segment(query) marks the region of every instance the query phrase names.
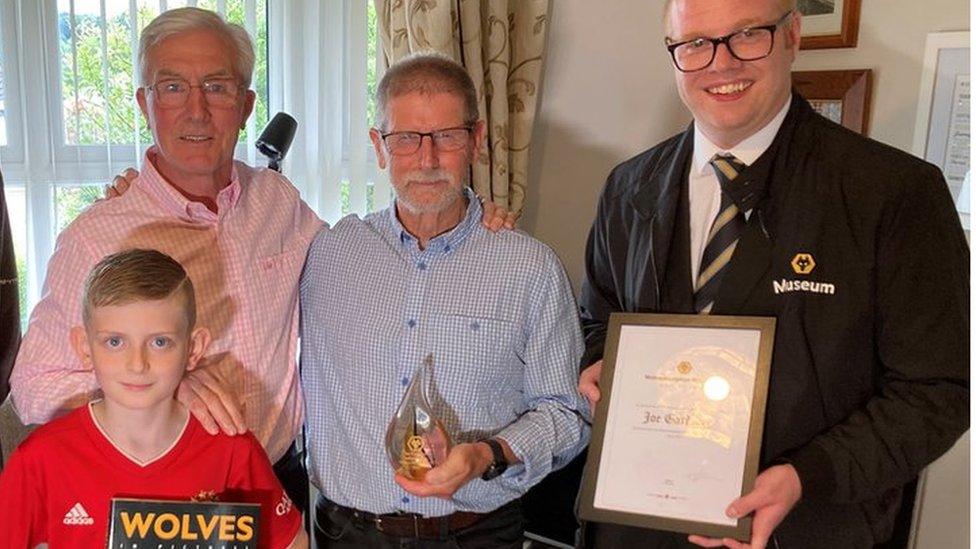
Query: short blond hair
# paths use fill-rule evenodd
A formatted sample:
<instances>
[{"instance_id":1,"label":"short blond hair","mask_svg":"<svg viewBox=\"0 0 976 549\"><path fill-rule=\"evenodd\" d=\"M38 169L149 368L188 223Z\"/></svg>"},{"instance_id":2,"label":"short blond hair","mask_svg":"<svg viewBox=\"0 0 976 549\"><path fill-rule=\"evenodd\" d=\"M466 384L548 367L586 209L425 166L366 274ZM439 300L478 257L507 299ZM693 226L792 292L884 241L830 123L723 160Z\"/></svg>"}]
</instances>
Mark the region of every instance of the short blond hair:
<instances>
[{"instance_id":1,"label":"short blond hair","mask_svg":"<svg viewBox=\"0 0 976 549\"><path fill-rule=\"evenodd\" d=\"M671 33L670 22L670 12L672 6L676 0L665 0L664 7L662 13L662 18L664 30L666 36ZM797 0L776 0L782 9L784 13L795 10L797 6Z\"/></svg>"},{"instance_id":2,"label":"short blond hair","mask_svg":"<svg viewBox=\"0 0 976 549\"><path fill-rule=\"evenodd\" d=\"M92 311L99 307L128 304L134 302L163 300L180 293L183 299L188 332L195 326L196 312L194 290L191 280L182 266L170 256L155 250L137 249L129 249L105 257L97 263L88 276L85 284L82 311L83 319L86 329L90 324Z\"/></svg>"}]
</instances>

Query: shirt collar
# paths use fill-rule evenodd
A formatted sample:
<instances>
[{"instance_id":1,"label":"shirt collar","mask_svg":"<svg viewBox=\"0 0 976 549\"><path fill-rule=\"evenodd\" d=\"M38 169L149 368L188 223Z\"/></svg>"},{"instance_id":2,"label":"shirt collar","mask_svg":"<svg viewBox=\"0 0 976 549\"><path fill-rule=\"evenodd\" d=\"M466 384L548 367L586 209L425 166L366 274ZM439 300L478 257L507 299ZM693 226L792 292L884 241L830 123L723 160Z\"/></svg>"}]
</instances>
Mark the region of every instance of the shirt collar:
<instances>
[{"instance_id":1,"label":"shirt collar","mask_svg":"<svg viewBox=\"0 0 976 549\"><path fill-rule=\"evenodd\" d=\"M456 249L464 242L481 220L482 214L481 202L470 188L466 187L462 189L462 193L468 204L464 218L451 230L428 241L426 250L442 251L448 253ZM394 203L387 210L387 215L390 220L394 236L403 247L413 250L417 250L417 239L405 229L396 214L396 204Z\"/></svg>"},{"instance_id":2,"label":"shirt collar","mask_svg":"<svg viewBox=\"0 0 976 549\"><path fill-rule=\"evenodd\" d=\"M231 174L231 182L219 192L216 198L218 213L211 212L203 203L189 200L161 175L155 165L155 159L158 154L158 148L154 145L147 149L139 179L142 185L148 193L157 198L166 210L178 217L190 222L216 221L220 214L234 209L241 195L242 187L239 177L239 171L235 161Z\"/></svg>"},{"instance_id":3,"label":"shirt collar","mask_svg":"<svg viewBox=\"0 0 976 549\"><path fill-rule=\"evenodd\" d=\"M748 166L754 163L771 145L789 110L792 99L792 93L781 109L768 124L730 149L723 149L714 144L701 130L696 121L694 135L693 174L700 175L711 172L710 161L717 154L731 154Z\"/></svg>"}]
</instances>

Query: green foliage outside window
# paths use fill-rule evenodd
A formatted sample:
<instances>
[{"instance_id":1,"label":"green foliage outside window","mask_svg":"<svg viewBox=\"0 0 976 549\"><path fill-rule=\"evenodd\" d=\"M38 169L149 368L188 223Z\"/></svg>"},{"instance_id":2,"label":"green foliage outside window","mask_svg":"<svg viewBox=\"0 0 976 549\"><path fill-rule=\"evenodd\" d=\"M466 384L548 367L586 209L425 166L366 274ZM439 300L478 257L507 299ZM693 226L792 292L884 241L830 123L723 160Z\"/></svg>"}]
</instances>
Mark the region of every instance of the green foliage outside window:
<instances>
[{"instance_id":1,"label":"green foliage outside window","mask_svg":"<svg viewBox=\"0 0 976 549\"><path fill-rule=\"evenodd\" d=\"M366 80L367 86L367 126L372 128L375 123L375 94L377 83L376 61L377 57L378 38L377 21L374 2L370 1L367 6L367 54L366 58L367 68L367 76Z\"/></svg>"},{"instance_id":2,"label":"green foliage outside window","mask_svg":"<svg viewBox=\"0 0 976 549\"><path fill-rule=\"evenodd\" d=\"M58 233L65 229L82 211L97 200L102 197L102 189L100 185L95 184L91 185L59 187L55 189L55 199L56 207L55 211L56 229Z\"/></svg>"}]
</instances>

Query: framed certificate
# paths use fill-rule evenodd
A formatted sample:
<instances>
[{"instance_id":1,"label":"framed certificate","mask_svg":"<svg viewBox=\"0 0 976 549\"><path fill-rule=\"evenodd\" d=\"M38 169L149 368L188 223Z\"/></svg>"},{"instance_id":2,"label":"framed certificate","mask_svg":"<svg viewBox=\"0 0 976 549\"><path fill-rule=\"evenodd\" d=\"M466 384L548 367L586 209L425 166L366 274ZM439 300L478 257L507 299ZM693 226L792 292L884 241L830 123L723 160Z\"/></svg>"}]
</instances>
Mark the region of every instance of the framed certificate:
<instances>
[{"instance_id":1,"label":"framed certificate","mask_svg":"<svg viewBox=\"0 0 976 549\"><path fill-rule=\"evenodd\" d=\"M751 491L757 474L775 325L774 318L698 315L614 314L610 318L600 387L603 395L597 407L582 488L580 514L583 519L716 537L750 538L751 518L730 519L724 511L733 500Z\"/></svg>"},{"instance_id":2,"label":"framed certificate","mask_svg":"<svg viewBox=\"0 0 976 549\"><path fill-rule=\"evenodd\" d=\"M941 32L929 33L926 39L912 150L913 154L941 167L956 207L968 241L971 237L970 219L971 215L970 134L970 32Z\"/></svg>"},{"instance_id":3,"label":"framed certificate","mask_svg":"<svg viewBox=\"0 0 976 549\"><path fill-rule=\"evenodd\" d=\"M802 33L800 50L815 49L842 48L857 47L858 32L861 0L798 0L797 8L802 15Z\"/></svg>"}]
</instances>

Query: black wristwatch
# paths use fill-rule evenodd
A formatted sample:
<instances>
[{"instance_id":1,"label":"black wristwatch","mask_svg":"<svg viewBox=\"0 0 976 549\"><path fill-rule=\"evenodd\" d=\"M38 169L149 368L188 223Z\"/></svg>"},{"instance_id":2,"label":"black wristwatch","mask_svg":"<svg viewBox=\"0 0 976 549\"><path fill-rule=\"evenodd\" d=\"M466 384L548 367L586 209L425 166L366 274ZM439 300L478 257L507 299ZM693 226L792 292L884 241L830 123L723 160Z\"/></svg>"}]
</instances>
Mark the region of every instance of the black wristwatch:
<instances>
[{"instance_id":1,"label":"black wristwatch","mask_svg":"<svg viewBox=\"0 0 976 549\"><path fill-rule=\"evenodd\" d=\"M503 449L501 445L497 440L491 439L485 439L478 442L487 444L491 449L493 456L492 462L482 475L482 480L489 481L502 475L508 469L508 463L505 458Z\"/></svg>"}]
</instances>

